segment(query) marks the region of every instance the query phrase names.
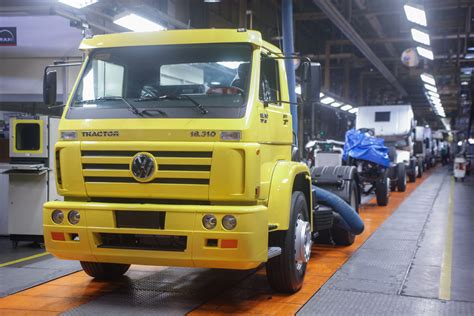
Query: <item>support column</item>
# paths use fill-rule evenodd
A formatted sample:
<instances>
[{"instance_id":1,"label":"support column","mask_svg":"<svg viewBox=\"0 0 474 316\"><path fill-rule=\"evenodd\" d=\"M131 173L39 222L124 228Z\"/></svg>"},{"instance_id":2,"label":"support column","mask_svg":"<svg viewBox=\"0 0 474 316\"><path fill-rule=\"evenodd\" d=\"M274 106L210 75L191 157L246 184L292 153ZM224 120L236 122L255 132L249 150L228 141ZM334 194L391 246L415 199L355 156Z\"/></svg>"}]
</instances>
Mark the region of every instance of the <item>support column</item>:
<instances>
[{"instance_id":1,"label":"support column","mask_svg":"<svg viewBox=\"0 0 474 316\"><path fill-rule=\"evenodd\" d=\"M283 44L283 51L286 56L293 56L294 54L293 24L293 0L282 0L282 22ZM285 60L288 83L289 95L292 118L293 123L292 125L294 134L298 136L298 118L297 107L296 103L297 101L295 90L296 82L295 75L295 71L294 64L292 59ZM298 144L298 140L296 138L296 145Z\"/></svg>"}]
</instances>

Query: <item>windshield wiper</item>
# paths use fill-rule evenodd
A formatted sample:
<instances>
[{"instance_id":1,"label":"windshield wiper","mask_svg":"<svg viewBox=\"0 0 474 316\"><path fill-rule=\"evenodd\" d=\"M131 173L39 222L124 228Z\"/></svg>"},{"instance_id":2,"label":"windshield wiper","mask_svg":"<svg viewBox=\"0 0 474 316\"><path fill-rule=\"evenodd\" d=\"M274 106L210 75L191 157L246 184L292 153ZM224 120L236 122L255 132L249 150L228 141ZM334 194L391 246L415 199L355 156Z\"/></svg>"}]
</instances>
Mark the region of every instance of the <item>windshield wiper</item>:
<instances>
[{"instance_id":1,"label":"windshield wiper","mask_svg":"<svg viewBox=\"0 0 474 316\"><path fill-rule=\"evenodd\" d=\"M127 105L131 112L138 116L143 116L143 113L140 111L132 104L125 98L120 96L109 96L107 97L100 97L96 99L84 100L76 102L74 103L79 104L90 104L98 102L109 101L120 100L124 102Z\"/></svg>"},{"instance_id":2,"label":"windshield wiper","mask_svg":"<svg viewBox=\"0 0 474 316\"><path fill-rule=\"evenodd\" d=\"M192 103L199 109L202 114L207 114L208 110L202 105L194 99L187 95L182 94L178 95L165 95L153 97L146 97L134 100L134 101L138 102L151 101L172 100L188 100Z\"/></svg>"}]
</instances>

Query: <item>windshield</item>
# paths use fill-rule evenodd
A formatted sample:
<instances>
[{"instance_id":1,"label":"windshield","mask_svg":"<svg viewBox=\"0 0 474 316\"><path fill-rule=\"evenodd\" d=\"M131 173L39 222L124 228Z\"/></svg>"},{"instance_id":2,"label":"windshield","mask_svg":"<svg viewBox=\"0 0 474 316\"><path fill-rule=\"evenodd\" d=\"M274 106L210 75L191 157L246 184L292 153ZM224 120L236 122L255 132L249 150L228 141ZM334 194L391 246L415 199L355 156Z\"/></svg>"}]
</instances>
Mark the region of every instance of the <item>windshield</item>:
<instances>
[{"instance_id":1,"label":"windshield","mask_svg":"<svg viewBox=\"0 0 474 316\"><path fill-rule=\"evenodd\" d=\"M95 50L91 54L71 103L66 117L72 119L110 118L239 118L245 114L249 83L251 44L202 44L196 45L149 46L108 48Z\"/></svg>"}]
</instances>

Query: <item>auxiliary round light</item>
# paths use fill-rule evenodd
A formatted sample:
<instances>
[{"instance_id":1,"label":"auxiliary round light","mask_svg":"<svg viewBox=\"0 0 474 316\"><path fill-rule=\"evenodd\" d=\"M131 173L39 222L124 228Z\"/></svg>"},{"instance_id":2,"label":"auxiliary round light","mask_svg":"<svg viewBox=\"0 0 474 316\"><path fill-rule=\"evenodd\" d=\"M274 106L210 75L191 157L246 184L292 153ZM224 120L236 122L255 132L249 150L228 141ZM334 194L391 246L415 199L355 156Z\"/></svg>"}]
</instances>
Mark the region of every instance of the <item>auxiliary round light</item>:
<instances>
[{"instance_id":1,"label":"auxiliary round light","mask_svg":"<svg viewBox=\"0 0 474 316\"><path fill-rule=\"evenodd\" d=\"M57 224L61 224L62 223L64 219L64 215L63 211L59 210L54 210L52 213L52 221Z\"/></svg>"},{"instance_id":2,"label":"auxiliary round light","mask_svg":"<svg viewBox=\"0 0 474 316\"><path fill-rule=\"evenodd\" d=\"M223 227L228 230L232 230L236 227L237 223L237 219L232 215L227 215L223 217L222 222Z\"/></svg>"},{"instance_id":3,"label":"auxiliary round light","mask_svg":"<svg viewBox=\"0 0 474 316\"><path fill-rule=\"evenodd\" d=\"M215 216L210 214L206 214L205 216L204 214L202 221L203 225L206 229L210 230L215 228L217 224L217 220Z\"/></svg>"},{"instance_id":4,"label":"auxiliary round light","mask_svg":"<svg viewBox=\"0 0 474 316\"><path fill-rule=\"evenodd\" d=\"M75 210L70 210L68 214L68 220L71 224L75 225L79 223L80 219L80 215L79 211Z\"/></svg>"}]
</instances>

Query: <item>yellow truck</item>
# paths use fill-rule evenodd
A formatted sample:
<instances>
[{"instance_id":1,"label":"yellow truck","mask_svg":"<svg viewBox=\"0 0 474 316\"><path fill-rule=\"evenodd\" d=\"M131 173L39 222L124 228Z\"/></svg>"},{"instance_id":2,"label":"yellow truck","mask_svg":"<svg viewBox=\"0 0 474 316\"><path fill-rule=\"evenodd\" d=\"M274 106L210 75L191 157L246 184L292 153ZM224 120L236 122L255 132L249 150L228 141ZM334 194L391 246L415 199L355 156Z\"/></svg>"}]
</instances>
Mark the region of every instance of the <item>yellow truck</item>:
<instances>
[{"instance_id":1,"label":"yellow truck","mask_svg":"<svg viewBox=\"0 0 474 316\"><path fill-rule=\"evenodd\" d=\"M125 273L131 264L238 269L253 269L265 262L269 282L277 291L294 292L301 288L316 231L328 229L337 221L332 210L315 203L310 171L306 165L292 160L294 138L284 57L278 48L262 40L261 34L257 31L206 29L99 35L83 40L80 46L86 56L73 91L64 109L59 128L60 138L55 147L57 191L65 201L50 201L44 205L44 236L47 250L58 258L80 261L85 272L96 278L115 278ZM357 210L356 185L345 167L345 175L333 174L335 191L349 192L347 200ZM304 97L318 89L315 66L306 62L302 63ZM44 77L44 96L46 104L56 104L56 72L49 69ZM333 227L333 240L348 244L353 241L354 233Z\"/></svg>"}]
</instances>

